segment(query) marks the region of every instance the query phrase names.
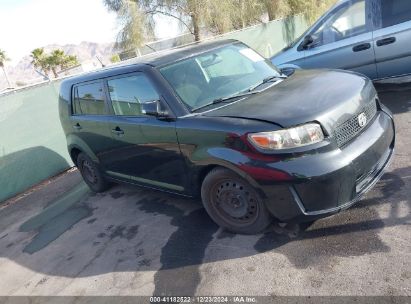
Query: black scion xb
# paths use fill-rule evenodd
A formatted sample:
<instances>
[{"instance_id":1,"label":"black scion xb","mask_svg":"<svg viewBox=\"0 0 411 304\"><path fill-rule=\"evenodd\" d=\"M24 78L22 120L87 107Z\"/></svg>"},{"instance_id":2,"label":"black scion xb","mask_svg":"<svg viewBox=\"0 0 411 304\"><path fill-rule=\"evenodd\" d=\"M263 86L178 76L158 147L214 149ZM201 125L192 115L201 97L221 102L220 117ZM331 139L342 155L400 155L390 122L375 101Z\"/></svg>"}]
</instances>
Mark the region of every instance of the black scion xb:
<instances>
[{"instance_id":1,"label":"black scion xb","mask_svg":"<svg viewBox=\"0 0 411 304\"><path fill-rule=\"evenodd\" d=\"M300 70L287 77L281 74L272 64L246 45L233 39L202 44L198 44L146 56L126 65L116 66L64 80L61 85L59 103L60 118L67 140L69 153L89 187L96 192L105 191L112 181L130 183L192 197L201 196L203 204L211 218L222 227L238 233L257 233L263 231L273 219L283 222L309 221L333 214L352 205L377 182L393 156L395 132L392 114L379 100L372 83L368 78L354 73L332 70Z\"/></svg>"}]
</instances>

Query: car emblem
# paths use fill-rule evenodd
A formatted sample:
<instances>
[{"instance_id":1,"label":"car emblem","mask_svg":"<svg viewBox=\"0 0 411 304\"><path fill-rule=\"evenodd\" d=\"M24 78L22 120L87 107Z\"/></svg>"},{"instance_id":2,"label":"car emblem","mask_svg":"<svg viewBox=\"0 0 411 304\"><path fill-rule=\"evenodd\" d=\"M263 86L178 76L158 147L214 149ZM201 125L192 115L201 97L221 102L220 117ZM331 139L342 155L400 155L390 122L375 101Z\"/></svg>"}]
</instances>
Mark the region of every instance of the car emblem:
<instances>
[{"instance_id":1,"label":"car emblem","mask_svg":"<svg viewBox=\"0 0 411 304\"><path fill-rule=\"evenodd\" d=\"M362 113L360 114L359 114L357 118L358 120L359 125L360 127L364 127L367 123L367 118L365 114L366 113Z\"/></svg>"}]
</instances>

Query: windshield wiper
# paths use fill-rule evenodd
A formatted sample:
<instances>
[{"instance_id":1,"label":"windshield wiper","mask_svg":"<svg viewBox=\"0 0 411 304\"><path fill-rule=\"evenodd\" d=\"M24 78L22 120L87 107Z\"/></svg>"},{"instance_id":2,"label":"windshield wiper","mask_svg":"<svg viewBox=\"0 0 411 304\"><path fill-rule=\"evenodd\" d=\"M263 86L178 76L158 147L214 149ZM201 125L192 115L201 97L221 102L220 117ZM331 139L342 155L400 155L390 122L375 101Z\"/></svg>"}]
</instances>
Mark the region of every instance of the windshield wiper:
<instances>
[{"instance_id":1,"label":"windshield wiper","mask_svg":"<svg viewBox=\"0 0 411 304\"><path fill-rule=\"evenodd\" d=\"M244 92L226 97L218 98L209 103L206 104L192 109L191 113L209 106L224 102L230 101L230 100L247 96L259 93L259 91L254 91L256 88L260 86L273 80L284 79L288 78L286 77L288 76L278 75L273 75L263 79L261 82L256 85L255 85L248 89Z\"/></svg>"},{"instance_id":2,"label":"windshield wiper","mask_svg":"<svg viewBox=\"0 0 411 304\"><path fill-rule=\"evenodd\" d=\"M226 102L231 100L256 94L258 93L258 91L254 91L252 92L248 91L245 93L241 93L225 97L219 98L216 99L211 102L206 104L192 109L191 112L195 112L196 111L204 108L210 106L221 103Z\"/></svg>"},{"instance_id":3,"label":"windshield wiper","mask_svg":"<svg viewBox=\"0 0 411 304\"><path fill-rule=\"evenodd\" d=\"M286 79L287 77L288 76L278 75L272 75L274 76L269 76L265 78L259 83L253 86L248 89L248 92L254 91L256 88L273 80Z\"/></svg>"}]
</instances>

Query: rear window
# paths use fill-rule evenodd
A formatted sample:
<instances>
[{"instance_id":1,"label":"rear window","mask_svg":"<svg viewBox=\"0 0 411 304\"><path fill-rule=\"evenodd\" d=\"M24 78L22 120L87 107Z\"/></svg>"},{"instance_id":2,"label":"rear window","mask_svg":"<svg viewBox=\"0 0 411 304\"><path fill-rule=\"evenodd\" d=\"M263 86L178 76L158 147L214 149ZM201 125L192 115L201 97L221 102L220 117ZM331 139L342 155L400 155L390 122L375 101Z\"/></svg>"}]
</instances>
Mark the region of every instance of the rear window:
<instances>
[{"instance_id":1,"label":"rear window","mask_svg":"<svg viewBox=\"0 0 411 304\"><path fill-rule=\"evenodd\" d=\"M88 84L76 86L74 89L73 107L73 114L80 115L103 115L107 113L105 111L104 94L102 81Z\"/></svg>"},{"instance_id":2,"label":"rear window","mask_svg":"<svg viewBox=\"0 0 411 304\"><path fill-rule=\"evenodd\" d=\"M381 6L382 18L382 26L387 27L406 22L411 20L411 0L382 0Z\"/></svg>"}]
</instances>

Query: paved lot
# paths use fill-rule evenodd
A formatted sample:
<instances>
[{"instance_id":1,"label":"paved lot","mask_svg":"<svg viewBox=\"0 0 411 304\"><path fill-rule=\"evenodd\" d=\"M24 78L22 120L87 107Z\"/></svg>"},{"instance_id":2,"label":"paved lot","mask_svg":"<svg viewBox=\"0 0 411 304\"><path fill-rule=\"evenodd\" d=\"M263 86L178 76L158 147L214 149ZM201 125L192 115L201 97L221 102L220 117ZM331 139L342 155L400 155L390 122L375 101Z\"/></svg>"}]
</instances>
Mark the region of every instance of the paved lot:
<instances>
[{"instance_id":1,"label":"paved lot","mask_svg":"<svg viewBox=\"0 0 411 304\"><path fill-rule=\"evenodd\" d=\"M393 91L381 93L382 101L394 111L398 132L396 156L389 170L375 188L355 207L335 216L318 221L308 227L274 227L266 234L254 236L234 235L220 230L208 217L199 202L126 186L117 186L105 194L94 195L89 192L76 171L64 175L0 210L0 264L1 274L0 295L150 295L154 294L193 295L411 295L411 90L394 86Z\"/></svg>"}]
</instances>

